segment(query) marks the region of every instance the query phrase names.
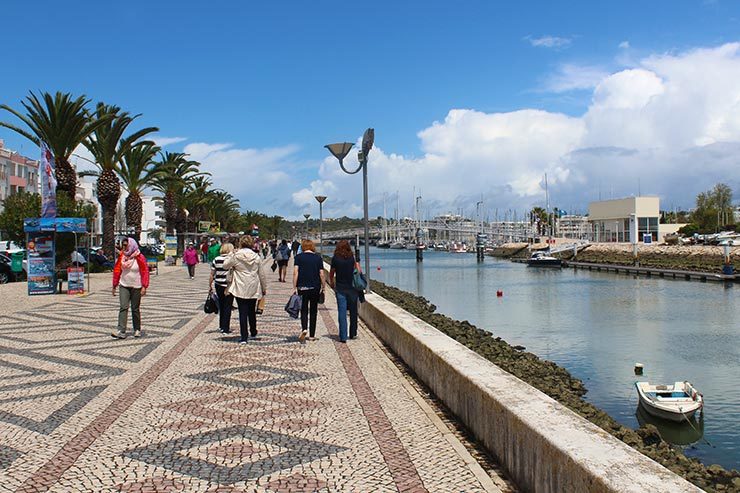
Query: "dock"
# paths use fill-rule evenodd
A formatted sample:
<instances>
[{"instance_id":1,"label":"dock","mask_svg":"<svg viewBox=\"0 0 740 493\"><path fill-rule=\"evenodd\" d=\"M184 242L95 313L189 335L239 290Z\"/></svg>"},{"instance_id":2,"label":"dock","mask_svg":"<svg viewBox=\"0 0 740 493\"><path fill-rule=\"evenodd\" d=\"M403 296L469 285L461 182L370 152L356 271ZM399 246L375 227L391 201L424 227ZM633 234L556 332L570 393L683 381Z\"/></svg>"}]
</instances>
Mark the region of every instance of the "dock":
<instances>
[{"instance_id":1,"label":"dock","mask_svg":"<svg viewBox=\"0 0 740 493\"><path fill-rule=\"evenodd\" d=\"M717 273L695 271L666 269L624 265L606 264L563 260L562 267L571 267L575 269L582 269L592 271L621 273L631 275L643 275L647 277L654 277L690 280L704 282L710 281L731 282L738 282L740 278L737 274L729 275Z\"/></svg>"}]
</instances>

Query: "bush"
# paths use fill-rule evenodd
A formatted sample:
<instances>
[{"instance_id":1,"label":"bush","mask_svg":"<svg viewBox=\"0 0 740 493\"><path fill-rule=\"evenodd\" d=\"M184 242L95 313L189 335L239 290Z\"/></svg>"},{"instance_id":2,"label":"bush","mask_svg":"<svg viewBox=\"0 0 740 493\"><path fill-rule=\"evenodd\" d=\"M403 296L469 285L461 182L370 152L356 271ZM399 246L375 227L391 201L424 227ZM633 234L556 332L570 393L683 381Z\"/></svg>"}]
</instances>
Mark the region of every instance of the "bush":
<instances>
[{"instance_id":1,"label":"bush","mask_svg":"<svg viewBox=\"0 0 740 493\"><path fill-rule=\"evenodd\" d=\"M684 226L677 231L678 233L683 235L687 237L692 237L694 234L699 232L699 227L697 224L691 223Z\"/></svg>"}]
</instances>

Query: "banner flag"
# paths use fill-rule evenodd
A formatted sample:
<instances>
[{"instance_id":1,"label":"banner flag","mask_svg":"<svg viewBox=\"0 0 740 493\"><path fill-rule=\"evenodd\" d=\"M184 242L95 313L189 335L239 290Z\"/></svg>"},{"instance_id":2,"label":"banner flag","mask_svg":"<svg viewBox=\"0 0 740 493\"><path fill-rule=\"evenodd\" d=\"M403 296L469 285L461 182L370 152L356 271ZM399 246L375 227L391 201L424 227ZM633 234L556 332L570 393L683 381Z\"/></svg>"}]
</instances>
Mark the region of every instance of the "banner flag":
<instances>
[{"instance_id":1,"label":"banner flag","mask_svg":"<svg viewBox=\"0 0 740 493\"><path fill-rule=\"evenodd\" d=\"M52 153L45 142L41 142L41 161L40 165L41 183L42 190L41 191L42 200L41 215L42 218L52 218L56 217L57 208L56 199L56 190L57 182L55 174L55 162Z\"/></svg>"}]
</instances>

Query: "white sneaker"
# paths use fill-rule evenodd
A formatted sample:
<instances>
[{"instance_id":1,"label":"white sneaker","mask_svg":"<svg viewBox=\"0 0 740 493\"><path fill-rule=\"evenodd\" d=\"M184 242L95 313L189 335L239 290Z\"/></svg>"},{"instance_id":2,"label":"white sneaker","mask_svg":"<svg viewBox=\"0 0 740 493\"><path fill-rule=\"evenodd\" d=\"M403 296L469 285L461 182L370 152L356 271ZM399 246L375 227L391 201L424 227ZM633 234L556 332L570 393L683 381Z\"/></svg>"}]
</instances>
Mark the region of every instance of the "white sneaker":
<instances>
[{"instance_id":1,"label":"white sneaker","mask_svg":"<svg viewBox=\"0 0 740 493\"><path fill-rule=\"evenodd\" d=\"M305 342L306 337L308 332L306 330L302 330L298 338L301 343Z\"/></svg>"}]
</instances>

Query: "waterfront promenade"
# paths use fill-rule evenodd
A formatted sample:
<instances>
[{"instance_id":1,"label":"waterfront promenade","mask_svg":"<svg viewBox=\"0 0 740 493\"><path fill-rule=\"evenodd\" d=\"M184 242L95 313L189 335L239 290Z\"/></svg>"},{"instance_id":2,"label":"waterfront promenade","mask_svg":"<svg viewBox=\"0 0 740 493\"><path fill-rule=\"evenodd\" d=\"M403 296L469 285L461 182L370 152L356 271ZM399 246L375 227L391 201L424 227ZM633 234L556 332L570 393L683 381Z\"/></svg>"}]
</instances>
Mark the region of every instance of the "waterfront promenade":
<instances>
[{"instance_id":1,"label":"waterfront promenade","mask_svg":"<svg viewBox=\"0 0 740 493\"><path fill-rule=\"evenodd\" d=\"M359 338L342 345L336 338L336 308L332 295L320 309L317 341L298 344L299 322L288 317L283 308L290 291L289 284L270 282L266 312L258 318L259 338L239 347L236 338L219 334L215 317L202 314L202 303L207 287L207 269L199 265L196 279L190 282L182 268L162 268L142 303L143 338L118 341L108 335L115 328L118 300L110 295L109 276L95 277L91 296L25 297L25 284L0 285L0 353L0 491L36 492L41 491L168 491L249 492L318 491L394 492L451 491L458 492L511 491L486 462L474 460L464 439L449 425L443 414L392 361L372 334L361 326ZM231 326L238 332L236 313Z\"/></svg>"}]
</instances>

